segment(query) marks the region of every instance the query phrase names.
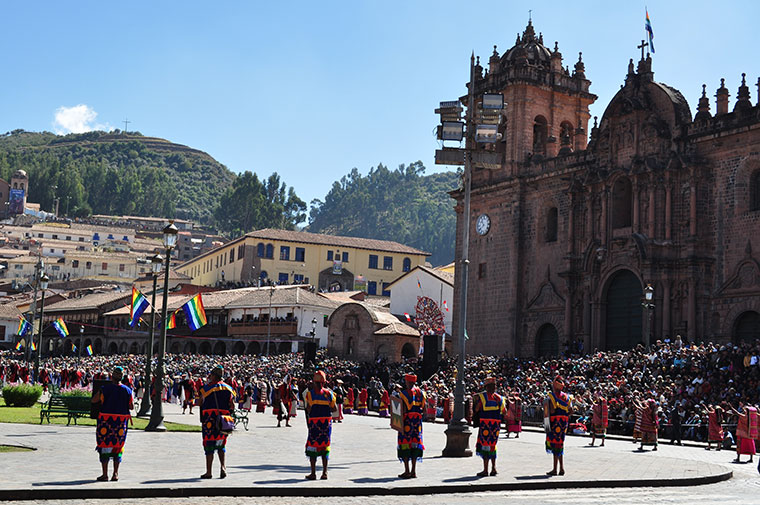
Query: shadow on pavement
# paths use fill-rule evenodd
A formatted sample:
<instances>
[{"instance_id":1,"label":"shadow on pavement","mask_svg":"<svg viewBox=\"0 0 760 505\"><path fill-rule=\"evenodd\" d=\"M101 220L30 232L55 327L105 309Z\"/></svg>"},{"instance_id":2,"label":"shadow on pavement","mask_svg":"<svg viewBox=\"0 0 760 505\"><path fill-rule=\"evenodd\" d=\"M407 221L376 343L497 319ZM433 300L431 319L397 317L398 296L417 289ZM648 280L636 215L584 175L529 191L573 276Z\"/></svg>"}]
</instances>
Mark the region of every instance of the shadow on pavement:
<instances>
[{"instance_id":1,"label":"shadow on pavement","mask_svg":"<svg viewBox=\"0 0 760 505\"><path fill-rule=\"evenodd\" d=\"M278 485L279 484L292 484L306 482L305 478L298 479L289 479L271 480L255 481L254 480L253 484L263 485L272 484ZM306 475L306 471L304 471L304 475Z\"/></svg>"},{"instance_id":2,"label":"shadow on pavement","mask_svg":"<svg viewBox=\"0 0 760 505\"><path fill-rule=\"evenodd\" d=\"M198 477L190 478L164 479L148 480L142 482L142 484L166 484L188 482L198 482L202 480Z\"/></svg>"},{"instance_id":3,"label":"shadow on pavement","mask_svg":"<svg viewBox=\"0 0 760 505\"><path fill-rule=\"evenodd\" d=\"M31 484L34 486L76 486L84 484L88 484L97 483L96 479L91 479L70 481L64 481L42 482L37 482Z\"/></svg>"},{"instance_id":4,"label":"shadow on pavement","mask_svg":"<svg viewBox=\"0 0 760 505\"><path fill-rule=\"evenodd\" d=\"M518 476L513 477L517 480L545 480L550 478L551 476L543 474L544 475L538 475Z\"/></svg>"},{"instance_id":5,"label":"shadow on pavement","mask_svg":"<svg viewBox=\"0 0 760 505\"><path fill-rule=\"evenodd\" d=\"M359 484L380 483L394 482L401 480L397 477L387 477L377 478L365 477L363 478L351 479L351 481Z\"/></svg>"},{"instance_id":6,"label":"shadow on pavement","mask_svg":"<svg viewBox=\"0 0 760 505\"><path fill-rule=\"evenodd\" d=\"M451 478L441 480L444 482L466 482L477 481L485 477L475 476L462 476L464 477Z\"/></svg>"}]
</instances>

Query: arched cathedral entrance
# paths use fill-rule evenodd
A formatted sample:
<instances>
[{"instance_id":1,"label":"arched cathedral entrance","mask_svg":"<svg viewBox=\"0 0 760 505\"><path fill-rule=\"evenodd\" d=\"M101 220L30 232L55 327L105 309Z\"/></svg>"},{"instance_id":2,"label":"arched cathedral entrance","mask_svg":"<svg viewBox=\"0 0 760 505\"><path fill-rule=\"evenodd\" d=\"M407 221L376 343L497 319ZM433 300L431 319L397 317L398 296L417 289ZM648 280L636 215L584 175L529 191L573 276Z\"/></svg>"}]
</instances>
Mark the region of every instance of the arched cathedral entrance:
<instances>
[{"instance_id":1,"label":"arched cathedral entrance","mask_svg":"<svg viewBox=\"0 0 760 505\"><path fill-rule=\"evenodd\" d=\"M643 341L642 330L642 305L643 291L641 283L636 275L631 270L620 270L610 279L606 295L606 305L605 346L607 350L626 350L631 349Z\"/></svg>"}]
</instances>

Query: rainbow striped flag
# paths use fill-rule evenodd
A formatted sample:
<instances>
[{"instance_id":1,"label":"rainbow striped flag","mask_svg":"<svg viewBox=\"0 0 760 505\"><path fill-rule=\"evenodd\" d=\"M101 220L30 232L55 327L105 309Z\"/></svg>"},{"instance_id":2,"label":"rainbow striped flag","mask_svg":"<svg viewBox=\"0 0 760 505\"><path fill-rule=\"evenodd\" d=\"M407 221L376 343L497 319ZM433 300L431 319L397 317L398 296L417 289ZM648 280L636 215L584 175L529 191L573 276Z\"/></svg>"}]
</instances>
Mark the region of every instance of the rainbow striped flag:
<instances>
[{"instance_id":1,"label":"rainbow striped flag","mask_svg":"<svg viewBox=\"0 0 760 505\"><path fill-rule=\"evenodd\" d=\"M166 324L166 329L172 329L176 328L177 323L176 322L176 313L177 313L179 309L178 310L172 313L168 318Z\"/></svg>"},{"instance_id":2,"label":"rainbow striped flag","mask_svg":"<svg viewBox=\"0 0 760 505\"><path fill-rule=\"evenodd\" d=\"M134 328L138 323L142 314L143 314L149 305L149 303L147 299L140 291L133 287L132 290L132 300L130 308L130 327Z\"/></svg>"},{"instance_id":3,"label":"rainbow striped flag","mask_svg":"<svg viewBox=\"0 0 760 505\"><path fill-rule=\"evenodd\" d=\"M59 317L54 321L53 321L52 325L56 330L61 338L66 338L69 334L68 329L63 319Z\"/></svg>"},{"instance_id":4,"label":"rainbow striped flag","mask_svg":"<svg viewBox=\"0 0 760 505\"><path fill-rule=\"evenodd\" d=\"M23 349L25 345L25 339L21 339L16 343L14 347L16 351L19 351Z\"/></svg>"},{"instance_id":5,"label":"rainbow striped flag","mask_svg":"<svg viewBox=\"0 0 760 505\"><path fill-rule=\"evenodd\" d=\"M24 318L20 316L19 317L19 325L17 331L17 335L21 336L25 335L29 330L31 327L30 323Z\"/></svg>"},{"instance_id":6,"label":"rainbow striped flag","mask_svg":"<svg viewBox=\"0 0 760 505\"><path fill-rule=\"evenodd\" d=\"M647 32L649 45L650 49L653 54L655 53L655 49L653 44L653 40L654 36L652 27L650 19L648 14L648 10L645 9L646 16L645 17L645 31Z\"/></svg>"},{"instance_id":7,"label":"rainbow striped flag","mask_svg":"<svg viewBox=\"0 0 760 505\"><path fill-rule=\"evenodd\" d=\"M30 348L32 351L36 351L37 350L37 346L34 340L32 340L30 344Z\"/></svg>"},{"instance_id":8,"label":"rainbow striped flag","mask_svg":"<svg viewBox=\"0 0 760 505\"><path fill-rule=\"evenodd\" d=\"M88 356L92 356L93 354L93 350L92 345L88 345L85 349L85 353L86 352Z\"/></svg>"},{"instance_id":9,"label":"rainbow striped flag","mask_svg":"<svg viewBox=\"0 0 760 505\"><path fill-rule=\"evenodd\" d=\"M182 306L188 326L194 331L207 324L207 320L204 309L201 294L199 293L187 302L187 303Z\"/></svg>"}]
</instances>

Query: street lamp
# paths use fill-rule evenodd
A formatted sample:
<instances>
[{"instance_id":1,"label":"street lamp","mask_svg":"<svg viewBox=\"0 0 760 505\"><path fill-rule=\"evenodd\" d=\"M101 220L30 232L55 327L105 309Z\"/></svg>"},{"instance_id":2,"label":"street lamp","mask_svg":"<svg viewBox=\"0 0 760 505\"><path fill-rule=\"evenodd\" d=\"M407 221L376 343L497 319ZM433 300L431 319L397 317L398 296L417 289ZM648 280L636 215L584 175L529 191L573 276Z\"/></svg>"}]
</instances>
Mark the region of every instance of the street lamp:
<instances>
[{"instance_id":1,"label":"street lamp","mask_svg":"<svg viewBox=\"0 0 760 505\"><path fill-rule=\"evenodd\" d=\"M164 361L166 349L166 338L167 330L166 326L169 283L169 272L172 249L176 246L178 235L178 230L172 220L163 230L164 247L166 252L161 326L161 336L154 391L154 402L149 423L145 430L148 431L166 431L163 421L163 410L162 406L164 371Z\"/></svg>"},{"instance_id":2,"label":"street lamp","mask_svg":"<svg viewBox=\"0 0 760 505\"><path fill-rule=\"evenodd\" d=\"M654 307L654 289L649 282L644 289L644 299L642 305L647 310L646 319L647 324L645 331L644 339L646 347L649 347L651 339L652 315Z\"/></svg>"},{"instance_id":3,"label":"street lamp","mask_svg":"<svg viewBox=\"0 0 760 505\"><path fill-rule=\"evenodd\" d=\"M155 301L157 282L163 263L163 258L160 254L156 254L150 258L151 270L151 274L153 281L151 308L151 318L148 343L147 347L145 368L144 372L143 387L144 391L139 412L137 414L138 417L147 416L150 409L151 370L152 360L154 352L155 318Z\"/></svg>"},{"instance_id":4,"label":"street lamp","mask_svg":"<svg viewBox=\"0 0 760 505\"><path fill-rule=\"evenodd\" d=\"M84 325L83 323L80 327L80 344L77 349L78 353L77 360L77 366L79 366L79 362L81 358L82 346L83 346L84 338Z\"/></svg>"},{"instance_id":5,"label":"street lamp","mask_svg":"<svg viewBox=\"0 0 760 505\"><path fill-rule=\"evenodd\" d=\"M43 272L39 279L39 284L42 291L42 295L40 311L37 347L37 355L36 355L34 371L35 382L39 382L40 357L42 350L42 337L43 325L44 309L45 295L49 282L49 278L45 272Z\"/></svg>"},{"instance_id":6,"label":"street lamp","mask_svg":"<svg viewBox=\"0 0 760 505\"><path fill-rule=\"evenodd\" d=\"M313 342L315 338L315 336L317 321L316 317L314 317L311 322L312 326L312 330L311 332L312 342Z\"/></svg>"},{"instance_id":7,"label":"street lamp","mask_svg":"<svg viewBox=\"0 0 760 505\"><path fill-rule=\"evenodd\" d=\"M275 287L271 284L269 295L269 311L267 321L268 322L267 329L267 347L266 352L267 358L270 353L269 346L270 348L271 329L272 307L272 299Z\"/></svg>"}]
</instances>

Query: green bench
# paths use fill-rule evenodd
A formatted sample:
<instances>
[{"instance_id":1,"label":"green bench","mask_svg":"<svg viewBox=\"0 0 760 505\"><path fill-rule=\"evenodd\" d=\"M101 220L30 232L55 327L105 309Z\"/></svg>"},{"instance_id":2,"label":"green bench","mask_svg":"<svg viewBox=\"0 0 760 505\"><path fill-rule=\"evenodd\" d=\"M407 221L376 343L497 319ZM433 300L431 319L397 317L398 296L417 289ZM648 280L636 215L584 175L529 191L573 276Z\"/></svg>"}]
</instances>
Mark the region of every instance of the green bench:
<instances>
[{"instance_id":1,"label":"green bench","mask_svg":"<svg viewBox=\"0 0 760 505\"><path fill-rule=\"evenodd\" d=\"M91 409L91 401L90 397L64 397L59 394L51 394L49 401L43 405L40 415L40 425L46 419L50 424L50 417L68 417L67 425L69 425L73 419L76 426L78 417L89 417Z\"/></svg>"}]
</instances>

